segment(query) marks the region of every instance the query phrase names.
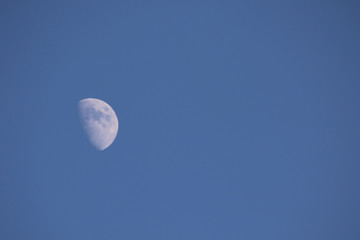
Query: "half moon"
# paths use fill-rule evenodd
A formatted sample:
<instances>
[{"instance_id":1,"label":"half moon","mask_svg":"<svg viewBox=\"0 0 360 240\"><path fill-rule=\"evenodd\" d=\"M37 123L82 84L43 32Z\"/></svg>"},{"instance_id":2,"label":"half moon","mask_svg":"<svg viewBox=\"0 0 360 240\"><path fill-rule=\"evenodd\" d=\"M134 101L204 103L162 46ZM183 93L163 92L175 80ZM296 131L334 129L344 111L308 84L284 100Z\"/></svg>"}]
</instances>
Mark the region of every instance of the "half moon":
<instances>
[{"instance_id":1,"label":"half moon","mask_svg":"<svg viewBox=\"0 0 360 240\"><path fill-rule=\"evenodd\" d=\"M112 144L115 139L117 135L118 129L118 119L113 109L105 102L101 100L93 98L85 98L87 99L80 100L78 104L79 114L82 125L88 138L90 142L95 148L99 150L103 150L107 148Z\"/></svg>"}]
</instances>

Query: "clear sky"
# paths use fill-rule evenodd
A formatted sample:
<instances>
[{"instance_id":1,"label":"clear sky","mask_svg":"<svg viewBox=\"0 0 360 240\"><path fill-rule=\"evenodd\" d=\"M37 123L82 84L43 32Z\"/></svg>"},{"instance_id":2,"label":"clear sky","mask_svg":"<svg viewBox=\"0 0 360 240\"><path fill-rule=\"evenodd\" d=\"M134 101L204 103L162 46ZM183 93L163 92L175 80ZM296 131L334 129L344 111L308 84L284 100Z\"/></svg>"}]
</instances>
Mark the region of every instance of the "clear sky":
<instances>
[{"instance_id":1,"label":"clear sky","mask_svg":"<svg viewBox=\"0 0 360 240\"><path fill-rule=\"evenodd\" d=\"M152 1L0 1L0 111L0 239L9 240L142 240L146 239L163 240L360 240L360 125L360 4L355 1ZM77 111L77 101L89 97L102 99L111 105L119 119L119 133L113 144L105 151L98 151L90 144L82 130Z\"/></svg>"}]
</instances>

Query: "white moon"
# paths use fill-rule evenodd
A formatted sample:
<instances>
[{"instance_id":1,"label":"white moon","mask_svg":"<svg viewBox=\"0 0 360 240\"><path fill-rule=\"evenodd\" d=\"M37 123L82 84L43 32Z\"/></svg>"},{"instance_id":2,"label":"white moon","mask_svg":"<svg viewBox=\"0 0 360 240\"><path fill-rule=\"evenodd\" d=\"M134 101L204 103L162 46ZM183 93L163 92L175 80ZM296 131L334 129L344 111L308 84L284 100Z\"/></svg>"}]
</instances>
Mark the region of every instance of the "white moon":
<instances>
[{"instance_id":1,"label":"white moon","mask_svg":"<svg viewBox=\"0 0 360 240\"><path fill-rule=\"evenodd\" d=\"M79 112L80 119L90 142L95 148L99 150L103 150L107 148L112 144L116 137L118 130L118 120L116 115L113 109L105 102L101 100L93 98L85 98L87 99L80 100L78 104Z\"/></svg>"}]
</instances>

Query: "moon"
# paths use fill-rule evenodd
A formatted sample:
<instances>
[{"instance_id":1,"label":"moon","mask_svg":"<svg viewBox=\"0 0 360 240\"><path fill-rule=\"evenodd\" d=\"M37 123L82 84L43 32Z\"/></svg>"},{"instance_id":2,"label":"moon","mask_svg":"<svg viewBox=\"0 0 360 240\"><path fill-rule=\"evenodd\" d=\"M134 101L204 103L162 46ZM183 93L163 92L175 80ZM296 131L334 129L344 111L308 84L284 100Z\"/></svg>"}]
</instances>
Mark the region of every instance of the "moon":
<instances>
[{"instance_id":1,"label":"moon","mask_svg":"<svg viewBox=\"0 0 360 240\"><path fill-rule=\"evenodd\" d=\"M91 144L97 149L102 151L110 146L116 138L118 130L118 119L114 111L109 104L101 100L93 98L88 98L78 101L78 107L80 119L84 130Z\"/></svg>"}]
</instances>

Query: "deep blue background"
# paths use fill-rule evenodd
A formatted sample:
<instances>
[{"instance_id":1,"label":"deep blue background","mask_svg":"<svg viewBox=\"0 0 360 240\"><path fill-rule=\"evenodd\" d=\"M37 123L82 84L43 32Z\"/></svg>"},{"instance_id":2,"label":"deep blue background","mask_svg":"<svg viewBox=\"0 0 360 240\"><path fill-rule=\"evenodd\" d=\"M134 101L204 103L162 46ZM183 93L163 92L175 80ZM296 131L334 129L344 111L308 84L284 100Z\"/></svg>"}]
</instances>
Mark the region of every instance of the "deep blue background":
<instances>
[{"instance_id":1,"label":"deep blue background","mask_svg":"<svg viewBox=\"0 0 360 240\"><path fill-rule=\"evenodd\" d=\"M360 145L360 8L356 1L163 1L0 1L0 105L1 109L0 154L0 239L9 240L117 239L212 240L266 239L303 240L360 239ZM118 115L120 127L116 141L105 151L97 151L89 144L78 121L77 102L86 97L100 98L110 104Z\"/></svg>"}]
</instances>

